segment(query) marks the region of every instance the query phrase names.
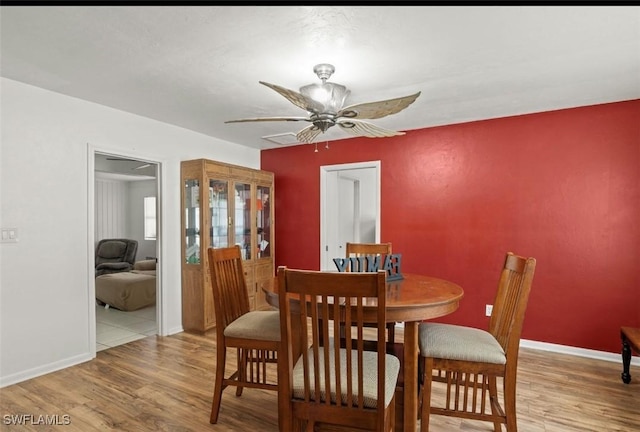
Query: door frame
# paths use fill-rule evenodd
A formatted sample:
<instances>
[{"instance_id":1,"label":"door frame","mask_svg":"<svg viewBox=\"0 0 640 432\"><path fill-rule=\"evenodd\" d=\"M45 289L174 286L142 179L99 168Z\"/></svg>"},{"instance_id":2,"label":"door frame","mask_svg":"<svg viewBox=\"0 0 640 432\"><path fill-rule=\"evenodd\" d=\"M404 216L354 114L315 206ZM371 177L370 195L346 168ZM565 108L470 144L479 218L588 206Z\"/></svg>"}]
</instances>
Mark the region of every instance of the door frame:
<instances>
[{"instance_id":1,"label":"door frame","mask_svg":"<svg viewBox=\"0 0 640 432\"><path fill-rule=\"evenodd\" d=\"M89 349L91 358L96 358L96 318L95 307L96 303L95 290L95 160L96 154L101 154L138 160L142 162L156 165L156 207L157 211L156 218L156 255L157 259L156 268L156 326L158 335L164 335L168 334L165 328L163 301L165 297L163 279L163 216L166 210L163 198L166 192L163 166L166 162L153 156L113 148L101 147L88 143L87 150L88 183L87 188L87 224L88 286L89 293L88 304L88 323Z\"/></svg>"},{"instance_id":2,"label":"door frame","mask_svg":"<svg viewBox=\"0 0 640 432\"><path fill-rule=\"evenodd\" d=\"M335 190L332 194L328 182L328 174L331 172L367 168L375 168L375 174L376 197L375 202L376 223L375 234L375 241L380 243L381 191L381 160L371 161L320 166L320 257L319 270L329 269L329 263L325 253L327 246L329 231L327 224L327 201L329 195L335 196Z\"/></svg>"}]
</instances>

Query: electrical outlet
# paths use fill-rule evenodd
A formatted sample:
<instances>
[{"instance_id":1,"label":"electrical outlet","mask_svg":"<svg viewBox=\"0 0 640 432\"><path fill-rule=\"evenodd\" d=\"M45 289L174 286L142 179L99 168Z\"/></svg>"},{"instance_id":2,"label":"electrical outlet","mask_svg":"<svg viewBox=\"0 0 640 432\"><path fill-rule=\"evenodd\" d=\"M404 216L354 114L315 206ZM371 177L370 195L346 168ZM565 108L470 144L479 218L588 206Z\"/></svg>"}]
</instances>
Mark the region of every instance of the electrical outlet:
<instances>
[{"instance_id":1,"label":"electrical outlet","mask_svg":"<svg viewBox=\"0 0 640 432\"><path fill-rule=\"evenodd\" d=\"M491 305L487 304L485 307L485 316L490 317L492 313L493 305Z\"/></svg>"}]
</instances>

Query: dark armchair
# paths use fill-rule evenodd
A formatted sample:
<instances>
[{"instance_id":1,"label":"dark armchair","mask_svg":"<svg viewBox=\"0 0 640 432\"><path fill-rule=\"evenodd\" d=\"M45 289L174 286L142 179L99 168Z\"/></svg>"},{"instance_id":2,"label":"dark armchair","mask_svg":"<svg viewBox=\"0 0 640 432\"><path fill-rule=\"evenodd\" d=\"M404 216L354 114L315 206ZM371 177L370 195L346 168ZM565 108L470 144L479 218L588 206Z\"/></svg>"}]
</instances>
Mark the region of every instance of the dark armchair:
<instances>
[{"instance_id":1,"label":"dark armchair","mask_svg":"<svg viewBox=\"0 0 640 432\"><path fill-rule=\"evenodd\" d=\"M137 240L125 239L102 239L97 244L95 256L95 277L105 274L132 271L135 260L138 244Z\"/></svg>"}]
</instances>

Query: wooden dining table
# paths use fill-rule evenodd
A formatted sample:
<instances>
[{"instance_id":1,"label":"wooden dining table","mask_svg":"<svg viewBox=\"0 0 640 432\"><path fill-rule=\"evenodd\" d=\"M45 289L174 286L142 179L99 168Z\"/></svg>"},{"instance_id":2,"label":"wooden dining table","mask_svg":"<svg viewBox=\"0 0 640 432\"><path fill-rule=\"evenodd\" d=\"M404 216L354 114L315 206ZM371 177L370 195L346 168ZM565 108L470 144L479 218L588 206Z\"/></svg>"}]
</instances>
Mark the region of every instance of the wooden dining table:
<instances>
[{"instance_id":1,"label":"wooden dining table","mask_svg":"<svg viewBox=\"0 0 640 432\"><path fill-rule=\"evenodd\" d=\"M418 403L418 360L419 356L418 335L419 322L447 315L457 310L460 301L464 294L463 289L458 285L450 281L428 276L413 274L404 274L402 279L387 281L386 300L386 322L399 322L404 323L404 340L402 348L402 354L403 360L400 393L402 401L396 401L397 405L402 407L403 416L397 416L395 431L415 432L417 428ZM263 288L268 305L278 307L277 285L277 278L270 287Z\"/></svg>"}]
</instances>

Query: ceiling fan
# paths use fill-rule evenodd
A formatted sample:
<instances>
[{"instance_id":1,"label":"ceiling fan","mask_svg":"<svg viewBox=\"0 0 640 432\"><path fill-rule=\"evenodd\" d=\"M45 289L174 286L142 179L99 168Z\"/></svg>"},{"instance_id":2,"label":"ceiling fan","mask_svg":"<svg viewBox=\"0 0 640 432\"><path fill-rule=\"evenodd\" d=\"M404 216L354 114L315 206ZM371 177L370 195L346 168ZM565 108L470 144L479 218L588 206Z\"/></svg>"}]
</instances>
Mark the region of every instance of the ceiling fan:
<instances>
[{"instance_id":1,"label":"ceiling fan","mask_svg":"<svg viewBox=\"0 0 640 432\"><path fill-rule=\"evenodd\" d=\"M283 96L292 103L308 112L308 117L273 117L249 118L225 121L227 123L263 121L303 121L312 123L295 134L297 139L300 143L311 143L320 134L337 124L343 130L356 136L375 137L386 137L400 135L404 135L404 132L386 129L361 119L376 119L400 112L415 101L421 92L411 95L387 100L343 106L350 92L345 86L327 81L336 69L330 64L317 64L313 70L323 83L311 84L301 87L299 92L276 85L261 81L259 83L271 88Z\"/></svg>"}]
</instances>

